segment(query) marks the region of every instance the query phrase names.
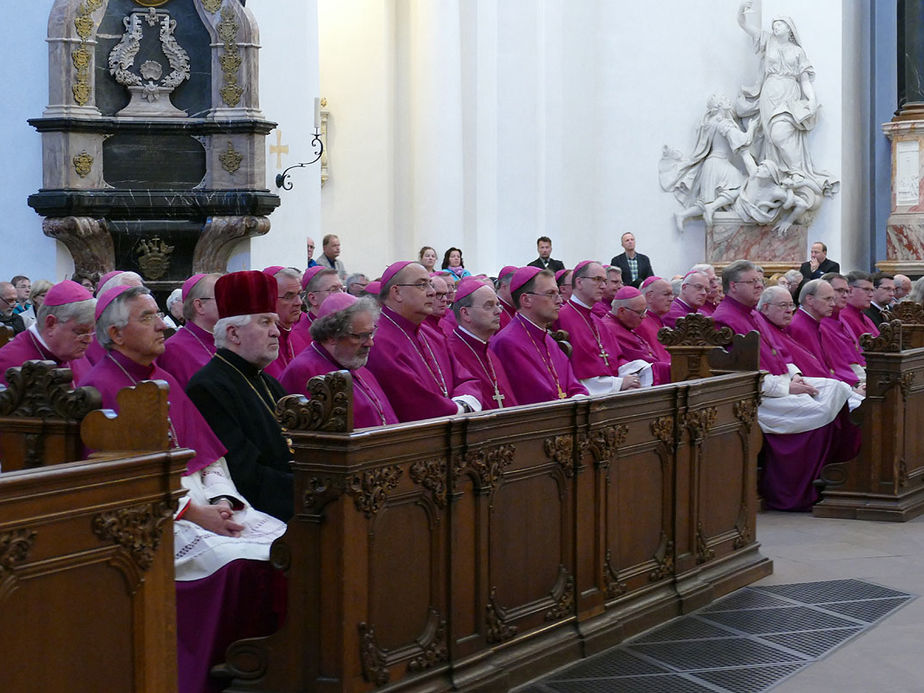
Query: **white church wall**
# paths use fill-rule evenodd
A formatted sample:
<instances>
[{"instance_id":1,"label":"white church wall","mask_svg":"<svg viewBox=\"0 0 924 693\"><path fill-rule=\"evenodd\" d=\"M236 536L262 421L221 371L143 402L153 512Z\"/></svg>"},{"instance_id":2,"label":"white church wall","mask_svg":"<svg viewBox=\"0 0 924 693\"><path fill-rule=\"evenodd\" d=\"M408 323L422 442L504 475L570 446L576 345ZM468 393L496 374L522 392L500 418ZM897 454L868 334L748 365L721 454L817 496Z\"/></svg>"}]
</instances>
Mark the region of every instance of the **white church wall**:
<instances>
[{"instance_id":1,"label":"white church wall","mask_svg":"<svg viewBox=\"0 0 924 693\"><path fill-rule=\"evenodd\" d=\"M621 250L617 239L624 229L637 233L640 251L652 256L657 272L672 274L703 258L703 223L689 223L681 235L672 224L677 202L658 186L657 163L664 143L688 152L709 93L736 94L740 85L756 82L759 64L748 36L736 25L737 2L612 3L605 0L509 0L501 4L487 0L442 4L446 13L459 18L461 81L454 72L434 86L431 69L422 72L407 56L447 63L448 53L421 53L415 34L423 20L438 28L447 18L427 16L414 1L353 0L319 5L322 92L338 95L331 108L337 140L331 151L332 179L322 192L322 228L346 236L344 255L349 265L373 270L392 260L412 255L424 241L439 248L461 244L469 267L494 273L504 262L534 259L537 235L552 236L556 255L570 264L589 256L607 260ZM843 192L825 204L808 234L827 243L832 257L840 255L844 237L856 237L855 178L863 163L847 140L856 129L845 130L845 90L862 78L860 61L843 40L856 40L856 32L845 31L845 12L856 14L847 0L764 0L762 26L779 13L793 16L816 74L815 87L822 106L821 120L809 140L815 165L838 176L853 196L849 202ZM440 214L456 214L460 182L452 173L433 169L433 132L453 133L436 157L445 167L457 167L456 121L462 117L462 227ZM419 103L426 85L439 105ZM446 99L457 82L462 99ZM451 119L439 126L420 117ZM421 221L426 219L442 220L437 229ZM431 207L442 199L447 206L440 212ZM426 81L414 84L414 69ZM462 116L449 110L461 103ZM422 159L431 167L421 176Z\"/></svg>"},{"instance_id":2,"label":"white church wall","mask_svg":"<svg viewBox=\"0 0 924 693\"><path fill-rule=\"evenodd\" d=\"M0 65L0 83L6 86L6 98L0 100L0 148L4 161L0 169L0 206L4 212L3 229L0 235L4 248L0 255L0 280L6 281L16 274L24 274L33 279L44 278L55 281L66 278L73 270L73 263L65 247L42 233L41 218L26 203L28 196L38 191L42 184L42 153L41 136L27 123L27 119L41 116L48 100L48 78L47 20L54 0L34 0L18 4L15 10L6 14L4 43Z\"/></svg>"}]
</instances>

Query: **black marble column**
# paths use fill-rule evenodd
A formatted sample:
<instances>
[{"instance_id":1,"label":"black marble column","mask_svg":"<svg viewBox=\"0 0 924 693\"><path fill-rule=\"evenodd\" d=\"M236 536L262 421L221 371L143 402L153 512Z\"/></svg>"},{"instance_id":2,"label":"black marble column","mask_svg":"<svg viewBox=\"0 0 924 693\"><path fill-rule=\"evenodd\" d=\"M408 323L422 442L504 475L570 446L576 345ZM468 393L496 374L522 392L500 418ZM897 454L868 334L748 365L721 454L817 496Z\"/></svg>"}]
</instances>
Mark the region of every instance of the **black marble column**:
<instances>
[{"instance_id":1,"label":"black marble column","mask_svg":"<svg viewBox=\"0 0 924 693\"><path fill-rule=\"evenodd\" d=\"M924 0L897 0L897 65L898 109L895 116L902 119L912 118L917 119L924 117Z\"/></svg>"}]
</instances>

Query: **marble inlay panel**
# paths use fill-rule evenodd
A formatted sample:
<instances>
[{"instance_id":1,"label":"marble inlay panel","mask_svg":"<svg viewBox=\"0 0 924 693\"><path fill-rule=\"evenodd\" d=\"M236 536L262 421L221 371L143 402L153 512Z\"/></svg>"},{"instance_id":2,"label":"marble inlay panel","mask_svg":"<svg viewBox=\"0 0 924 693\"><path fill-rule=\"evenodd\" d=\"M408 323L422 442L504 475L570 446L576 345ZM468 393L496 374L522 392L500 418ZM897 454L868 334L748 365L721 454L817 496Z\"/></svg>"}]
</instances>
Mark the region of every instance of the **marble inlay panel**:
<instances>
[{"instance_id":1,"label":"marble inlay panel","mask_svg":"<svg viewBox=\"0 0 924 693\"><path fill-rule=\"evenodd\" d=\"M717 213L713 227L706 229L706 256L708 262L723 264L739 259L746 259L756 262L793 263L797 265L805 260L807 244L807 228L796 224L784 235L779 235L772 227L741 223L740 219L721 219Z\"/></svg>"}]
</instances>

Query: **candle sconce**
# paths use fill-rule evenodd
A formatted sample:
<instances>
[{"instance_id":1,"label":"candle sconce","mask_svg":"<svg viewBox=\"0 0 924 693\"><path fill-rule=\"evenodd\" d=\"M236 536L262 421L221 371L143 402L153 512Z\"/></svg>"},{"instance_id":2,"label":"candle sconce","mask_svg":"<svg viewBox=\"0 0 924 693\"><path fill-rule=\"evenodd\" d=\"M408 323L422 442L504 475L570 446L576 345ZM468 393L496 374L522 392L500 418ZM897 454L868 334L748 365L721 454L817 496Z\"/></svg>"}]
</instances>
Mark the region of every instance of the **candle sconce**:
<instances>
[{"instance_id":1,"label":"candle sconce","mask_svg":"<svg viewBox=\"0 0 924 693\"><path fill-rule=\"evenodd\" d=\"M275 180L276 187L288 190L293 189L293 184L289 179L289 171L295 168L299 168L309 166L319 161L324 153L324 144L322 140L321 129L316 127L311 143L312 149L316 155L315 158L308 162L298 163L286 168L283 172L276 175Z\"/></svg>"}]
</instances>

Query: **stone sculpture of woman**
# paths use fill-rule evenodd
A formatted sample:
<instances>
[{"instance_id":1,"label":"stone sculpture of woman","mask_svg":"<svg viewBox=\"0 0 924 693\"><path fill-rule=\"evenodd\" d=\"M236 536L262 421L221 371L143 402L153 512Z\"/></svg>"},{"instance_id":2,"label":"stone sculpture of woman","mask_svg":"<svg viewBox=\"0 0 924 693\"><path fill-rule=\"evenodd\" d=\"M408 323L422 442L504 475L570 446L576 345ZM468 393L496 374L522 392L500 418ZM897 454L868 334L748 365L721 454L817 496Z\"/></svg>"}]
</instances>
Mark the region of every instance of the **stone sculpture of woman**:
<instances>
[{"instance_id":1,"label":"stone sculpture of woman","mask_svg":"<svg viewBox=\"0 0 924 693\"><path fill-rule=\"evenodd\" d=\"M745 0L738 10L738 23L753 40L755 52L761 57L760 82L752 87L742 87L736 106L737 115L742 118L757 116L759 120L758 134L763 136L762 148L757 157L757 161L770 160L777 164L783 174L797 174L813 181L825 195L833 195L839 183L828 179L828 174L815 170L807 146L806 135L815 125L818 108L813 83L815 72L802 47L794 22L788 17L773 18L770 32L763 32L751 23L749 16L753 14L752 0Z\"/></svg>"}]
</instances>

